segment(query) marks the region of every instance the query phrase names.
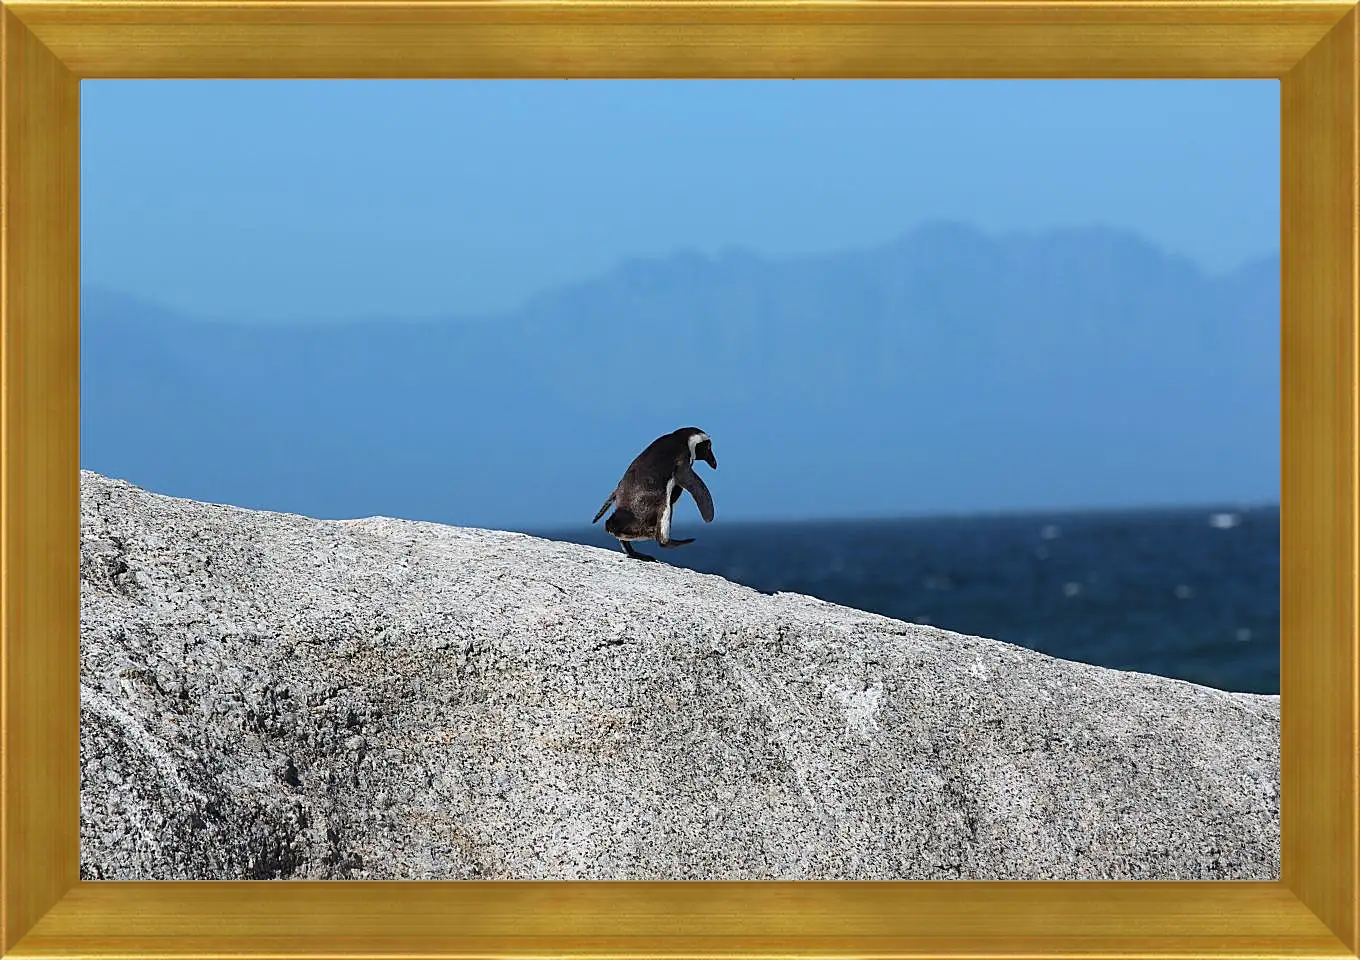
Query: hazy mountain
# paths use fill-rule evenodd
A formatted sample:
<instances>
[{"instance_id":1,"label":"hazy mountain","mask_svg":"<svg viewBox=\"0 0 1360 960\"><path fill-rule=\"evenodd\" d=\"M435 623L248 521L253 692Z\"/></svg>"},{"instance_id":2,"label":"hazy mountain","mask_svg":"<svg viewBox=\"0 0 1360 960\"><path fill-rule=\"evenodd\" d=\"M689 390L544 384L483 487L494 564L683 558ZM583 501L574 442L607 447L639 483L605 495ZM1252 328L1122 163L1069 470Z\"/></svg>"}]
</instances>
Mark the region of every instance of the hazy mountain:
<instances>
[{"instance_id":1,"label":"hazy mountain","mask_svg":"<svg viewBox=\"0 0 1360 960\"><path fill-rule=\"evenodd\" d=\"M1275 500L1279 467L1279 260L1273 257L1215 277L1128 234L1101 229L993 237L956 225L934 223L885 246L788 261L768 261L744 252L627 262L607 275L538 296L508 316L429 323L393 321L282 326L189 319L107 290L85 289L82 322L82 466L175 495L326 516L382 514L488 526L529 527L588 521L632 456L656 434L694 423L713 434L720 469L709 476L720 518L830 516L1035 507ZM681 522L692 527L697 513L686 499Z\"/></svg>"}]
</instances>

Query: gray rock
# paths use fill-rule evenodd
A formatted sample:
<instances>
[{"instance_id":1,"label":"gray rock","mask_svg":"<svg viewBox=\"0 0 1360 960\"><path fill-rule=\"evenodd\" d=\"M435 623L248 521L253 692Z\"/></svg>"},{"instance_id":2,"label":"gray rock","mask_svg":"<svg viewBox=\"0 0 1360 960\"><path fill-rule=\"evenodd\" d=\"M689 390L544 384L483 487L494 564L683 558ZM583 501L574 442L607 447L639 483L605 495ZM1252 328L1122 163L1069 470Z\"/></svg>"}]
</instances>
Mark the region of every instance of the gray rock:
<instances>
[{"instance_id":1,"label":"gray rock","mask_svg":"<svg viewBox=\"0 0 1360 960\"><path fill-rule=\"evenodd\" d=\"M1117 879L1277 879L1279 871L1279 700L1062 661L1010 645L901 622L795 595L764 595L714 576L628 560L620 553L499 532L379 518L330 522L163 497L88 472L82 473L82 877L97 878Z\"/></svg>"}]
</instances>

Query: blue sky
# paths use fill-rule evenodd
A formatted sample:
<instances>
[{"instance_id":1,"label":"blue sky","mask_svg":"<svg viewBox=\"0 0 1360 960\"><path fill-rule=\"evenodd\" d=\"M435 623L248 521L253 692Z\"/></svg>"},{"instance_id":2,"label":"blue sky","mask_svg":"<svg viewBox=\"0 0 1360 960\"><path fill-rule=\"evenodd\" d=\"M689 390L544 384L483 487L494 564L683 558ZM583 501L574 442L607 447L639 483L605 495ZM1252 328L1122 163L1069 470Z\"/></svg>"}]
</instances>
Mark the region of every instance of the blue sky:
<instances>
[{"instance_id":1,"label":"blue sky","mask_svg":"<svg viewBox=\"0 0 1360 960\"><path fill-rule=\"evenodd\" d=\"M872 245L897 237L919 222L944 217L998 232L1101 223L1126 228L1217 271L1279 248L1279 84L1273 81L496 81L83 81L82 86L82 275L85 282L137 294L190 314L257 321L441 316L500 312L541 291L603 272L628 257L739 246L773 257Z\"/></svg>"},{"instance_id":2,"label":"blue sky","mask_svg":"<svg viewBox=\"0 0 1360 960\"><path fill-rule=\"evenodd\" d=\"M497 526L577 522L591 514L631 457L654 436L691 422L713 432L723 468L713 480L723 518L839 516L1274 499L1278 494L1278 266L1265 258L1279 251L1279 101L1276 81L621 82L87 81L82 84L82 276L88 285L134 296L88 298L82 362L82 465L176 495L329 516L382 514ZM467 327L282 329L273 322L442 317L490 318ZM169 308L169 316L252 321L246 331L158 321L135 297ZM758 255L628 265L622 261L736 247ZM813 435L820 451L789 476L787 457ZM684 389L640 390L669 368ZM558 463L550 492L526 464ZM954 232L916 228L942 219L965 225ZM1012 235L1068 231L1031 242Z\"/></svg>"}]
</instances>

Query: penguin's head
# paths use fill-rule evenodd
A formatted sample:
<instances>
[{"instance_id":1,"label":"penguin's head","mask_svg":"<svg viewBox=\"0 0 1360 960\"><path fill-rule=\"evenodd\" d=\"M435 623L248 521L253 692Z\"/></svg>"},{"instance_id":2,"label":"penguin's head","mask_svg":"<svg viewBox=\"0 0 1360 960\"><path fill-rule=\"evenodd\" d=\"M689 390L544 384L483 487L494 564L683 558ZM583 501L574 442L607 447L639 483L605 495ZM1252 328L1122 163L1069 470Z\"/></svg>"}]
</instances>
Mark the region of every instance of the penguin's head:
<instances>
[{"instance_id":1,"label":"penguin's head","mask_svg":"<svg viewBox=\"0 0 1360 960\"><path fill-rule=\"evenodd\" d=\"M693 460L702 460L708 463L712 469L717 469L717 461L713 452L711 439L707 433L697 428L685 428L688 435L688 440Z\"/></svg>"},{"instance_id":2,"label":"penguin's head","mask_svg":"<svg viewBox=\"0 0 1360 960\"><path fill-rule=\"evenodd\" d=\"M712 469L717 469L717 462L712 447L712 443L710 439L705 438L702 442L696 445L695 451L696 459L700 459L708 463Z\"/></svg>"}]
</instances>

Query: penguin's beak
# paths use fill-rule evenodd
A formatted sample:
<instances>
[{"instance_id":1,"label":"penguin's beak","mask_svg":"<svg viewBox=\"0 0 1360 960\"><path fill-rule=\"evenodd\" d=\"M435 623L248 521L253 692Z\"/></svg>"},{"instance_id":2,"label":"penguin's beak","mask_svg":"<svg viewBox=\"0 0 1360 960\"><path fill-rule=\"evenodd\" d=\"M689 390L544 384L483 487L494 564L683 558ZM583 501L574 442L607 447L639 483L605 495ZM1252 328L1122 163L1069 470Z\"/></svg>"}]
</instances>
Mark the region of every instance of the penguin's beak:
<instances>
[{"instance_id":1,"label":"penguin's beak","mask_svg":"<svg viewBox=\"0 0 1360 960\"><path fill-rule=\"evenodd\" d=\"M710 447L705 453L703 458L713 469L717 469L717 460Z\"/></svg>"}]
</instances>

